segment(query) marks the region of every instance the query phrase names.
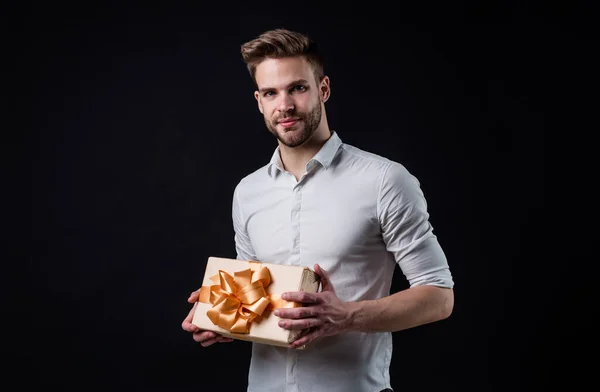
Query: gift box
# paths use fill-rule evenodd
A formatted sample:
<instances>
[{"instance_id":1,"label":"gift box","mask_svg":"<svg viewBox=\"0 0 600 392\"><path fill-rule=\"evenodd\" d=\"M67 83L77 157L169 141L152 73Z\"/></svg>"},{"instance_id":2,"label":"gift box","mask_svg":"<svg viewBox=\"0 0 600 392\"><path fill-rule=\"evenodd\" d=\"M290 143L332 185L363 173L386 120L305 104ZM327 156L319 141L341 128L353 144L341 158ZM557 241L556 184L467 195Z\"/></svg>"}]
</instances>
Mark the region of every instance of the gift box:
<instances>
[{"instance_id":1,"label":"gift box","mask_svg":"<svg viewBox=\"0 0 600 392\"><path fill-rule=\"evenodd\" d=\"M280 318L271 313L278 308L290 308L303 306L301 303L286 301L280 297L283 292L294 291L317 292L320 283L317 275L308 267L264 263L252 260L247 261L227 258L209 257L192 323L203 330L213 331L222 335L236 339L285 347L298 338L302 331L298 330L287 330L277 326Z\"/></svg>"}]
</instances>

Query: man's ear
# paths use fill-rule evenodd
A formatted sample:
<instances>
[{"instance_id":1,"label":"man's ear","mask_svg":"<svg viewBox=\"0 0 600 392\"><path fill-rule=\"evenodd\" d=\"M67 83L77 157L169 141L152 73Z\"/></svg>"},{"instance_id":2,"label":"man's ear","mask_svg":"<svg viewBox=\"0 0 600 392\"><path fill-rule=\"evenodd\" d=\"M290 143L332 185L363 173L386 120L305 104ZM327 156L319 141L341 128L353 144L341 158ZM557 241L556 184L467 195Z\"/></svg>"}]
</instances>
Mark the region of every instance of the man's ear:
<instances>
[{"instance_id":1,"label":"man's ear","mask_svg":"<svg viewBox=\"0 0 600 392\"><path fill-rule=\"evenodd\" d=\"M330 80L328 76L324 76L324 77L320 83L319 90L320 88L320 94L322 102L326 102L329 98L331 94Z\"/></svg>"},{"instance_id":2,"label":"man's ear","mask_svg":"<svg viewBox=\"0 0 600 392\"><path fill-rule=\"evenodd\" d=\"M259 111L263 114L264 114L262 105L260 99L259 92L257 91L255 91L254 94L255 99L257 100Z\"/></svg>"}]
</instances>

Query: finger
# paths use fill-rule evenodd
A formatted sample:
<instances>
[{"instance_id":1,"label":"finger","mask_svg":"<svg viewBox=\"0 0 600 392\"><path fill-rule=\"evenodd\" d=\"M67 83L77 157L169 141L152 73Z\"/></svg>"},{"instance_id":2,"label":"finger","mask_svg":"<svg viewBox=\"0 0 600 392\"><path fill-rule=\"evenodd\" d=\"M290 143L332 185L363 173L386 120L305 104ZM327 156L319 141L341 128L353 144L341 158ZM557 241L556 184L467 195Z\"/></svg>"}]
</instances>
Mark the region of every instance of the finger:
<instances>
[{"instance_id":1,"label":"finger","mask_svg":"<svg viewBox=\"0 0 600 392\"><path fill-rule=\"evenodd\" d=\"M189 297L187 301L190 303L192 303L197 302L199 298L199 294L201 290L202 289L198 289L198 290L192 292Z\"/></svg>"},{"instance_id":2,"label":"finger","mask_svg":"<svg viewBox=\"0 0 600 392\"><path fill-rule=\"evenodd\" d=\"M297 302L308 304L315 304L320 302L319 297L317 293L311 293L300 291L294 292L286 292L281 295L281 298L286 301Z\"/></svg>"},{"instance_id":3,"label":"finger","mask_svg":"<svg viewBox=\"0 0 600 392\"><path fill-rule=\"evenodd\" d=\"M275 316L282 318L295 319L308 318L317 316L317 309L312 306L305 306L307 307L293 308L279 308L274 311Z\"/></svg>"},{"instance_id":4,"label":"finger","mask_svg":"<svg viewBox=\"0 0 600 392\"><path fill-rule=\"evenodd\" d=\"M207 347L213 344L218 343L232 342L233 340L232 338L224 337L224 336L213 333L214 337L200 341L200 343L203 347ZM209 336L208 334L205 336Z\"/></svg>"},{"instance_id":5,"label":"finger","mask_svg":"<svg viewBox=\"0 0 600 392\"><path fill-rule=\"evenodd\" d=\"M192 322L197 303L194 303L194 304L191 309L187 316L182 323L182 327L185 331L190 332L195 332L199 331L199 329L196 325L192 324Z\"/></svg>"},{"instance_id":6,"label":"finger","mask_svg":"<svg viewBox=\"0 0 600 392\"><path fill-rule=\"evenodd\" d=\"M210 331L200 331L193 334L193 340L199 343L201 343L209 340L213 340L221 336L214 332Z\"/></svg>"},{"instance_id":7,"label":"finger","mask_svg":"<svg viewBox=\"0 0 600 392\"><path fill-rule=\"evenodd\" d=\"M312 342L318 338L322 335L322 331L320 328L316 328L298 339L289 344L289 348L295 349L304 345L307 345Z\"/></svg>"},{"instance_id":8,"label":"finger","mask_svg":"<svg viewBox=\"0 0 600 392\"><path fill-rule=\"evenodd\" d=\"M216 338L211 339L205 340L199 343L204 347L207 347L218 342L218 339Z\"/></svg>"},{"instance_id":9,"label":"finger","mask_svg":"<svg viewBox=\"0 0 600 392\"><path fill-rule=\"evenodd\" d=\"M315 264L314 267L315 272L319 275L321 282L322 287L322 291L333 290L333 286L329 278L327 271L326 271L322 268L321 268L319 264Z\"/></svg>"},{"instance_id":10,"label":"finger","mask_svg":"<svg viewBox=\"0 0 600 392\"><path fill-rule=\"evenodd\" d=\"M313 327L317 327L323 324L323 321L317 318L304 318L296 320L292 319L284 319L279 321L278 324L281 328L289 330L298 330L307 329Z\"/></svg>"}]
</instances>

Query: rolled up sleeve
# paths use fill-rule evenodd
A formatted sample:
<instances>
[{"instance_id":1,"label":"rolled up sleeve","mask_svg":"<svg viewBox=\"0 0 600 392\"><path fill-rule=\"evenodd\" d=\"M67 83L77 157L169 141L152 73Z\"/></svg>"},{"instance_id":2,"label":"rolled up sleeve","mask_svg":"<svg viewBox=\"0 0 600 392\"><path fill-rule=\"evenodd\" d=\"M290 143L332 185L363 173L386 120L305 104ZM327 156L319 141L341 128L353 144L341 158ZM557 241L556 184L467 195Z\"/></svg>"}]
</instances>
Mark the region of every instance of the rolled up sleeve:
<instances>
[{"instance_id":1,"label":"rolled up sleeve","mask_svg":"<svg viewBox=\"0 0 600 392\"><path fill-rule=\"evenodd\" d=\"M402 165L392 161L381 177L378 205L378 215L384 240L387 250L393 254L396 261L411 286L432 285L448 288L452 288L454 283L446 256L430 224L426 201L418 180Z\"/></svg>"},{"instance_id":2,"label":"rolled up sleeve","mask_svg":"<svg viewBox=\"0 0 600 392\"><path fill-rule=\"evenodd\" d=\"M244 219L239 200L240 195L239 184L235 189L233 194L232 209L232 218L234 231L234 235L236 254L236 258L240 260L256 260L256 256L250 239L247 232L245 219Z\"/></svg>"}]
</instances>

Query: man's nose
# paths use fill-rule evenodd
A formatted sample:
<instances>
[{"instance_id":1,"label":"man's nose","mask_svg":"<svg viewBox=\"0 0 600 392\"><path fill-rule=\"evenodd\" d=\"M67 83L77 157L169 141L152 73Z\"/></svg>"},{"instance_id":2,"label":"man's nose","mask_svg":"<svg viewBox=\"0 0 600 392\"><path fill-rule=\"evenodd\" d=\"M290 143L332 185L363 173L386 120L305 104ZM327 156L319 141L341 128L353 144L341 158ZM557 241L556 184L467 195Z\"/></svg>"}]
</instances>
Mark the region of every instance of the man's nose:
<instances>
[{"instance_id":1,"label":"man's nose","mask_svg":"<svg viewBox=\"0 0 600 392\"><path fill-rule=\"evenodd\" d=\"M278 104L278 110L282 112L286 112L290 110L294 109L294 103L292 98L289 94L285 93L280 95L280 100Z\"/></svg>"}]
</instances>

